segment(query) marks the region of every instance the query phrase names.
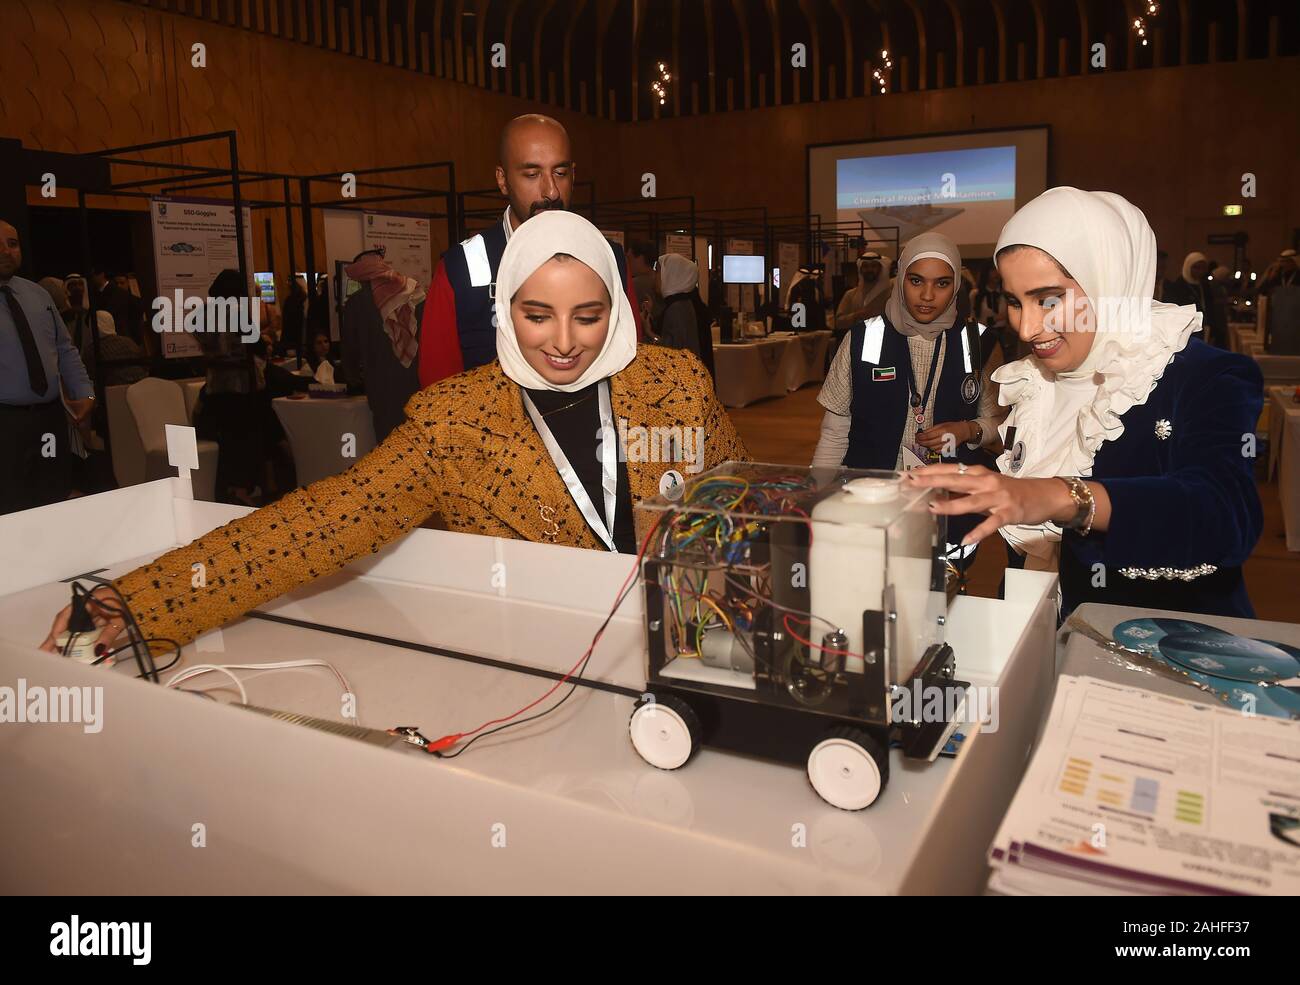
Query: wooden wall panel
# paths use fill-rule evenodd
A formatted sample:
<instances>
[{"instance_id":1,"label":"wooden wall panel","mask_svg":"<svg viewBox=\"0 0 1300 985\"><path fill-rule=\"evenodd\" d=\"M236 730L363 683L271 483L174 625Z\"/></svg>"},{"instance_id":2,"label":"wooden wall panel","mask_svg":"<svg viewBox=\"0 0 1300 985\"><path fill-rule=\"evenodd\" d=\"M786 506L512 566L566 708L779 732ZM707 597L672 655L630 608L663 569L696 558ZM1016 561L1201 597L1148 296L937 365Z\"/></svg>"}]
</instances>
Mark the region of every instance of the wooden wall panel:
<instances>
[{"instance_id":1,"label":"wooden wall panel","mask_svg":"<svg viewBox=\"0 0 1300 985\"><path fill-rule=\"evenodd\" d=\"M107 0L0 0L0 60L9 84L0 88L0 136L18 137L30 147L75 152L229 128L238 131L242 166L303 173L451 158L462 189L492 187L497 132L515 114L543 109L569 126L580 179L594 179L603 200L638 196L642 173L655 172L660 196L693 193L700 208L766 205L774 215L804 211L806 143L1048 123L1053 126L1053 181L1118 191L1143 206L1172 257L1194 247L1223 204L1239 199L1241 173L1256 173L1260 196L1247 202L1240 226L1252 234L1252 255L1261 264L1300 221L1300 194L1292 179L1294 134L1300 131L1300 104L1288 95L1300 88L1300 59L1290 57L934 90L625 124L537 106L525 100L164 11ZM208 46L208 68L191 68L189 47L198 40ZM217 163L221 148L173 159Z\"/></svg>"},{"instance_id":2,"label":"wooden wall panel","mask_svg":"<svg viewBox=\"0 0 1300 985\"><path fill-rule=\"evenodd\" d=\"M601 188L604 196L636 195L640 173L654 171L660 196L695 193L698 208L766 205L770 214L802 213L805 208L805 148L807 144L1042 124L1052 125L1050 183L1119 192L1143 208L1172 259L1204 245L1200 232L1228 203L1241 202L1241 174L1250 171L1258 176L1258 198L1245 201L1241 227L1251 234L1250 255L1262 269L1300 223L1300 190L1293 179L1295 134L1300 131L1300 104L1289 95L1300 88L1300 57L1237 62L904 93L633 124L618 124L618 161L613 188Z\"/></svg>"},{"instance_id":3,"label":"wooden wall panel","mask_svg":"<svg viewBox=\"0 0 1300 985\"><path fill-rule=\"evenodd\" d=\"M69 152L82 152L230 129L237 131L241 167L302 174L449 159L455 161L460 189L493 187L498 130L513 116L540 109L528 101L202 20L105 0L0 0L0 62L12 84L0 88L0 136L17 137L30 147ZM598 127L613 139L613 127L591 117L542 107L568 127L582 178L594 177ZM162 158L194 164L225 166L225 144L214 143L161 154ZM287 262L282 209L275 211L273 225L278 266ZM191 46L198 41L207 45L207 68L191 67ZM96 200L101 207L143 207L129 199ZM262 213L255 213L255 242L260 253L264 239ZM150 176L148 171L116 169L119 181ZM435 250L446 247L444 229L434 224ZM61 196L58 204L75 204L75 198ZM317 228L317 251L324 248ZM31 204L52 204L37 197Z\"/></svg>"}]
</instances>

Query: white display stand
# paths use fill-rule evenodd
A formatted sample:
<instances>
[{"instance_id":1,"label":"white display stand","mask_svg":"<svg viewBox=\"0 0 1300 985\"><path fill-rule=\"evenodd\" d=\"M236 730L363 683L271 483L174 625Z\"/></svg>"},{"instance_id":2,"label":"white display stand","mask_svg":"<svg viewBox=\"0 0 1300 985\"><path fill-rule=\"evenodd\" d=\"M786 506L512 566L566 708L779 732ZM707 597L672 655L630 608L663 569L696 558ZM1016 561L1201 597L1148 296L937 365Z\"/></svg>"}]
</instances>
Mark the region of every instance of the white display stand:
<instances>
[{"instance_id":1,"label":"white display stand","mask_svg":"<svg viewBox=\"0 0 1300 985\"><path fill-rule=\"evenodd\" d=\"M103 686L103 728L92 735L76 724L0 724L0 785L12 793L0 815L0 871L10 893L603 893L975 893L985 886L985 853L1020 779L1054 681L1055 577L1008 570L1005 601L959 597L946 624L963 680L1000 687L999 729L969 728L959 756L924 765L893 755L891 780L875 806L856 814L835 810L815 796L802 769L706 749L678 772L659 772L638 758L628 738L631 695L581 686L555 715L482 741L457 759L439 760L409 746L395 751L277 721L229 705L234 690L215 675L191 684L213 687L218 702L137 680L128 667L90 668L36 649L70 592L63 580L95 569L112 578L249 510L187 499L180 480L162 480L0 518L0 683ZM262 608L267 613L455 650L515 665L564 671L582 654L633 562L630 556L420 529L383 551ZM337 665L353 686L360 724L377 728L416 724L430 738L471 728L538 698L553 683L548 677L257 618L244 618L186 647L179 665L319 658ZM611 623L590 664L587 678L635 693L645 687L641 596L634 591ZM341 688L327 671L242 674L253 704L340 720Z\"/></svg>"}]
</instances>

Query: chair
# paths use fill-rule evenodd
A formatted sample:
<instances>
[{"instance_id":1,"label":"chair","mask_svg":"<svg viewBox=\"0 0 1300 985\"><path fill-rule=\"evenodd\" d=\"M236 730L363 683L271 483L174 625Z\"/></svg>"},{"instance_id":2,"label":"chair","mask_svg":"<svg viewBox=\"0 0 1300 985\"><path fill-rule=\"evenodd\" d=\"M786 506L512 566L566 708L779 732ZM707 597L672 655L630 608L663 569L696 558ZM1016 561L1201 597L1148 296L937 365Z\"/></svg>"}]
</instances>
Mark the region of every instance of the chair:
<instances>
[{"instance_id":1,"label":"chair","mask_svg":"<svg viewBox=\"0 0 1300 985\"><path fill-rule=\"evenodd\" d=\"M126 400L133 416L146 459L145 482L175 476L175 470L168 462L165 425L170 424L188 426L184 391L177 382L155 378L147 378L130 385L126 391ZM219 448L217 443L209 440L198 440L199 470L192 475L194 496L196 500L214 501L216 474Z\"/></svg>"}]
</instances>

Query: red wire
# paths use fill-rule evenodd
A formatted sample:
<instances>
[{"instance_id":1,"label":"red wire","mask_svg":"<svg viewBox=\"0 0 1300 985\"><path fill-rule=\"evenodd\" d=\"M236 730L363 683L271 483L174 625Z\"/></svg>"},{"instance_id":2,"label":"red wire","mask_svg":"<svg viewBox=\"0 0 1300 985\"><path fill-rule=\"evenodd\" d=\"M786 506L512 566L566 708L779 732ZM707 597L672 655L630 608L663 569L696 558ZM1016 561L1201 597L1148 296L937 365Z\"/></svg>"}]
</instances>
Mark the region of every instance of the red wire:
<instances>
[{"instance_id":1,"label":"red wire","mask_svg":"<svg viewBox=\"0 0 1300 985\"><path fill-rule=\"evenodd\" d=\"M785 613L783 617L783 623L786 629L796 641L805 645L825 652L858 657L867 660L866 655L851 651L825 647L805 639L792 629L789 624L792 617L791 613ZM811 624L809 620L797 619L801 622Z\"/></svg>"},{"instance_id":2,"label":"red wire","mask_svg":"<svg viewBox=\"0 0 1300 985\"><path fill-rule=\"evenodd\" d=\"M454 745L463 738L472 736L491 726L508 722L523 714L542 702L568 681L577 670L588 658L603 635L603 627L596 635L587 649L578 659L565 675L543 694L529 704L506 716L487 721L474 729L466 732L449 734L429 743L427 752L439 752ZM642 544L633 567L615 595L616 602L611 614L618 608L620 598L640 569L641 562L650 541L665 514L661 514L660 519L651 527Z\"/></svg>"}]
</instances>

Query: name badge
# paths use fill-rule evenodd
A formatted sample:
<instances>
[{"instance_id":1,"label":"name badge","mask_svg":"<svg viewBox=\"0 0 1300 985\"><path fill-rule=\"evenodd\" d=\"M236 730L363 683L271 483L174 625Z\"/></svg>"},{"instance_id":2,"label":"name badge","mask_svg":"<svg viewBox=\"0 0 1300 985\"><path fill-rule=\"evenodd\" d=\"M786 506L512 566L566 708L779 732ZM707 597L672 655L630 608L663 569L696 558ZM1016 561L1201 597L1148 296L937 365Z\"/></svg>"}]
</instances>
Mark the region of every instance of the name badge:
<instances>
[{"instance_id":1,"label":"name badge","mask_svg":"<svg viewBox=\"0 0 1300 985\"><path fill-rule=\"evenodd\" d=\"M963 379L961 386L961 393L963 401L969 404L975 402L979 395L979 382L974 373L968 373Z\"/></svg>"},{"instance_id":2,"label":"name badge","mask_svg":"<svg viewBox=\"0 0 1300 985\"><path fill-rule=\"evenodd\" d=\"M675 501L682 496L684 489L684 480L680 472L671 469L664 473L660 480L659 486L660 494L671 501Z\"/></svg>"},{"instance_id":3,"label":"name badge","mask_svg":"<svg viewBox=\"0 0 1300 985\"><path fill-rule=\"evenodd\" d=\"M1013 446L1009 467L1012 472L1017 472L1023 467L1026 455L1026 449L1023 441L1017 441Z\"/></svg>"},{"instance_id":4,"label":"name badge","mask_svg":"<svg viewBox=\"0 0 1300 985\"><path fill-rule=\"evenodd\" d=\"M890 382L895 380L896 376L896 371L895 367L874 367L872 370L872 382Z\"/></svg>"}]
</instances>

